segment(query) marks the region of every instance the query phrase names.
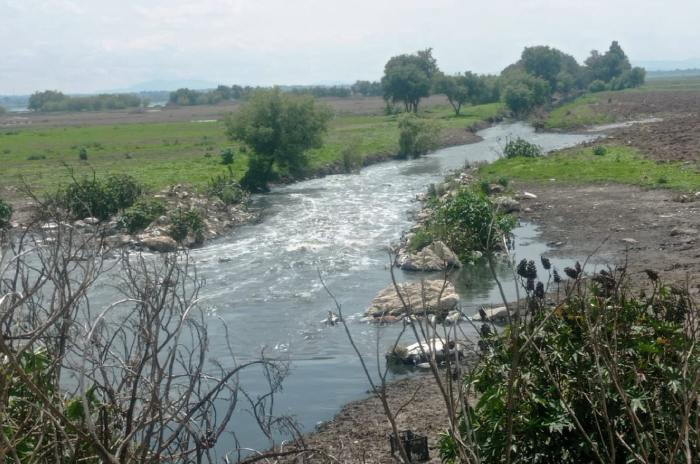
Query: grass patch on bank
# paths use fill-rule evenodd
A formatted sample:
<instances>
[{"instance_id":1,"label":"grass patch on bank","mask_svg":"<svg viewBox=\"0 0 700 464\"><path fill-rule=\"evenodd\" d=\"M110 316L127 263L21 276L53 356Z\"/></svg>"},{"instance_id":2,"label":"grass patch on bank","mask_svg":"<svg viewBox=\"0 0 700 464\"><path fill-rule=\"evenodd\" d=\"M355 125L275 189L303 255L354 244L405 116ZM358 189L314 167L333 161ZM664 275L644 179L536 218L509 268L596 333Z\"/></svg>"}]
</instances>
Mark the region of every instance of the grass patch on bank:
<instances>
[{"instance_id":1,"label":"grass patch on bank","mask_svg":"<svg viewBox=\"0 0 700 464\"><path fill-rule=\"evenodd\" d=\"M529 181L549 181L553 178L555 182L577 183L612 182L650 187L668 188L687 191L700 189L700 173L691 167L680 163L658 163L643 157L635 148L610 145L606 145L605 155L595 155L593 147L572 149L537 158L502 158L490 164L481 166L479 170L480 177L487 180L505 177Z\"/></svg>"},{"instance_id":2,"label":"grass patch on bank","mask_svg":"<svg viewBox=\"0 0 700 464\"><path fill-rule=\"evenodd\" d=\"M213 176L224 171L220 155L221 149L232 148L235 153L233 168L234 175L241 178L247 167L248 158L238 145L227 140L223 121L213 122L191 122L74 126L42 128L13 128L0 131L0 187L18 186L22 175L30 185L40 191L53 189L69 180L69 167L79 176L85 174L129 174L153 190L177 183L187 183L201 187ZM355 144L360 157L395 154L398 150L398 115L339 115L332 120L323 147L309 152L309 167L312 171L342 159L342 150L350 144ZM461 129L495 116L501 111L502 105L497 103L463 108L463 114L457 117L449 106L431 106L420 111L421 116L434 120L441 130ZM81 162L79 155L84 147L88 159Z\"/></svg>"},{"instance_id":3,"label":"grass patch on bank","mask_svg":"<svg viewBox=\"0 0 700 464\"><path fill-rule=\"evenodd\" d=\"M606 94L602 93L594 95L585 95L552 110L545 121L545 128L550 129L569 129L587 126L599 125L614 122L614 118L610 115L599 113L595 111L594 106L600 103Z\"/></svg>"}]
</instances>

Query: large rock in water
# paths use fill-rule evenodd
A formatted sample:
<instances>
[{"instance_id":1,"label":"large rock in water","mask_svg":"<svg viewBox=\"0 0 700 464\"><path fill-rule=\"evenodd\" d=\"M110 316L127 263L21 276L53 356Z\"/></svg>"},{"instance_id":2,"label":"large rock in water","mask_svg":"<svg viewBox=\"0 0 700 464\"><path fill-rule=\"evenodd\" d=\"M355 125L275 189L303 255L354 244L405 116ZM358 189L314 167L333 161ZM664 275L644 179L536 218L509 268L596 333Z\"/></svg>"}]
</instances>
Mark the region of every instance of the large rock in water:
<instances>
[{"instance_id":1,"label":"large rock in water","mask_svg":"<svg viewBox=\"0 0 700 464\"><path fill-rule=\"evenodd\" d=\"M152 251L159 252L172 252L177 250L178 246L176 241L170 237L162 235L160 236L147 236L141 239L140 244L146 247Z\"/></svg>"},{"instance_id":2,"label":"large rock in water","mask_svg":"<svg viewBox=\"0 0 700 464\"><path fill-rule=\"evenodd\" d=\"M397 257L397 265L402 269L410 271L422 271L426 272L435 271L442 271L453 268L460 268L462 264L456 254L451 250L441 241L435 241L421 250L415 253L404 252Z\"/></svg>"},{"instance_id":3,"label":"large rock in water","mask_svg":"<svg viewBox=\"0 0 700 464\"><path fill-rule=\"evenodd\" d=\"M457 306L459 299L452 284L441 280L427 280L422 282L402 283L398 284L398 288L407 308L403 304L393 285L384 289L377 294L366 311L367 316L379 317L387 315L398 316L406 314L406 308L409 313L421 314L425 311L430 314L446 314Z\"/></svg>"}]
</instances>

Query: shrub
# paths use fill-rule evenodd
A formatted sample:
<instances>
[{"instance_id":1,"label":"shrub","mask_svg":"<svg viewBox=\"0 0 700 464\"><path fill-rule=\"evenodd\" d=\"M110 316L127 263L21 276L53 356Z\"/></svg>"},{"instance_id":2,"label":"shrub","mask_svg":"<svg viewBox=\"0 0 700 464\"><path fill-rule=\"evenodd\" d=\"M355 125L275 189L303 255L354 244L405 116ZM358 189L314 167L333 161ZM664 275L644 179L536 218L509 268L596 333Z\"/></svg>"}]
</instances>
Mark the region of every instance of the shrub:
<instances>
[{"instance_id":1,"label":"shrub","mask_svg":"<svg viewBox=\"0 0 700 464\"><path fill-rule=\"evenodd\" d=\"M499 334L490 333L481 341L482 359L464 381L478 399L462 418L461 431L463 439L472 439L481 463L505 462L507 444L517 448L517 462L548 463L613 462L686 462L686 457L700 454L698 394L700 387L700 348L697 343L697 309L685 290L661 286L654 271L647 272L653 287L650 296L631 297L625 293L619 274L603 271L593 276L587 289L578 281L568 288L576 289L556 306L532 305L534 314ZM444 462L454 462L456 438L445 433L441 440L441 454ZM529 303L545 300L528 290ZM520 274L528 276L529 263Z\"/></svg>"},{"instance_id":2,"label":"shrub","mask_svg":"<svg viewBox=\"0 0 700 464\"><path fill-rule=\"evenodd\" d=\"M227 148L221 151L222 164L226 165L230 165L233 164L234 158L234 153L232 149L231 148Z\"/></svg>"},{"instance_id":3,"label":"shrub","mask_svg":"<svg viewBox=\"0 0 700 464\"><path fill-rule=\"evenodd\" d=\"M505 188L507 188L509 184L509 180L508 178L504 176L500 176L497 180L497 183Z\"/></svg>"},{"instance_id":4,"label":"shrub","mask_svg":"<svg viewBox=\"0 0 700 464\"><path fill-rule=\"evenodd\" d=\"M473 251L488 252L500 249L501 236L510 234L516 222L512 216L498 211L484 194L467 188L461 188L444 203L439 205L430 224L433 236L443 241L452 250L467 261Z\"/></svg>"},{"instance_id":5,"label":"shrub","mask_svg":"<svg viewBox=\"0 0 700 464\"><path fill-rule=\"evenodd\" d=\"M26 158L29 161L45 160L46 158L46 156L41 154L33 154L35 155L31 155Z\"/></svg>"},{"instance_id":6,"label":"shrub","mask_svg":"<svg viewBox=\"0 0 700 464\"><path fill-rule=\"evenodd\" d=\"M198 212L193 210L187 211L177 208L170 216L171 225L169 231L169 235L178 242L183 242L190 236L194 238L195 243L201 243L204 239L203 233L204 231L204 221L202 217Z\"/></svg>"},{"instance_id":7,"label":"shrub","mask_svg":"<svg viewBox=\"0 0 700 464\"><path fill-rule=\"evenodd\" d=\"M588 90L594 93L601 92L605 90L606 90L606 84L601 80L594 80L589 86Z\"/></svg>"},{"instance_id":8,"label":"shrub","mask_svg":"<svg viewBox=\"0 0 700 464\"><path fill-rule=\"evenodd\" d=\"M439 129L430 121L421 119L413 114L404 114L399 119L398 125L400 133L399 136L399 157L404 158L416 157L424 155L437 147L437 140Z\"/></svg>"},{"instance_id":9,"label":"shrub","mask_svg":"<svg viewBox=\"0 0 700 464\"><path fill-rule=\"evenodd\" d=\"M432 243L433 239L432 235L429 231L424 228L420 228L412 235L407 245L410 252L416 252L420 251L424 248Z\"/></svg>"},{"instance_id":10,"label":"shrub","mask_svg":"<svg viewBox=\"0 0 700 464\"><path fill-rule=\"evenodd\" d=\"M11 206L6 202L0 198L0 229L4 229L9 227L13 210Z\"/></svg>"},{"instance_id":11,"label":"shrub","mask_svg":"<svg viewBox=\"0 0 700 464\"><path fill-rule=\"evenodd\" d=\"M508 140L503 150L504 155L508 158L519 157L537 157L542 155L542 149L537 145L529 142L519 137L514 140Z\"/></svg>"},{"instance_id":12,"label":"shrub","mask_svg":"<svg viewBox=\"0 0 700 464\"><path fill-rule=\"evenodd\" d=\"M352 140L349 144L345 145L341 151L341 157L343 165L344 172L348 173L357 171L361 168L362 164L362 156L359 150L359 142L356 140Z\"/></svg>"},{"instance_id":13,"label":"shrub","mask_svg":"<svg viewBox=\"0 0 700 464\"><path fill-rule=\"evenodd\" d=\"M241 202L245 196L240 184L236 179L230 166L228 166L228 173L212 177L209 181L207 189L207 194L211 197L217 197L227 205L237 204Z\"/></svg>"},{"instance_id":14,"label":"shrub","mask_svg":"<svg viewBox=\"0 0 700 464\"><path fill-rule=\"evenodd\" d=\"M79 150L79 159L82 161L87 161L88 157L87 149L85 147L81 147Z\"/></svg>"},{"instance_id":15,"label":"shrub","mask_svg":"<svg viewBox=\"0 0 700 464\"><path fill-rule=\"evenodd\" d=\"M141 231L147 227L155 220L166 213L166 208L162 201L155 199L145 198L141 198L123 212L119 220L119 226L127 230L131 234Z\"/></svg>"},{"instance_id":16,"label":"shrub","mask_svg":"<svg viewBox=\"0 0 700 464\"><path fill-rule=\"evenodd\" d=\"M593 154L597 156L603 156L607 153L607 149L604 146L600 145L596 145L593 150Z\"/></svg>"},{"instance_id":17,"label":"shrub","mask_svg":"<svg viewBox=\"0 0 700 464\"><path fill-rule=\"evenodd\" d=\"M76 179L64 189L58 191L53 200L56 206L66 209L76 218L84 218L88 216L93 216L101 220L105 220L120 210L127 208L133 204L141 194L143 190L142 186L132 177L127 175L112 175L103 180L96 177Z\"/></svg>"}]
</instances>

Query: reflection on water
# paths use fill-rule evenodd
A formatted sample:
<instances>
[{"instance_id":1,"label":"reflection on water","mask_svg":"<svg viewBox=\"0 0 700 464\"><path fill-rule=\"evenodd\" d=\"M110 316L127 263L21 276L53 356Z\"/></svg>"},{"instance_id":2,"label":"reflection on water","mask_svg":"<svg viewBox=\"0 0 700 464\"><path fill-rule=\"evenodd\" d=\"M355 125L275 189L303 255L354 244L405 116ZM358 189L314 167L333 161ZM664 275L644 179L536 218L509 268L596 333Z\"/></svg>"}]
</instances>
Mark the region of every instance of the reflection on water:
<instances>
[{"instance_id":1,"label":"reflection on water","mask_svg":"<svg viewBox=\"0 0 700 464\"><path fill-rule=\"evenodd\" d=\"M570 146L591 138L587 135L539 134L523 123L497 126L480 132L484 140L475 144L448 148L416 160L384 163L367 168L358 174L329 176L275 189L272 194L255 198L255 206L265 210L261 223L241 227L230 237L218 240L192 254L207 282L203 295L211 312L229 325L234 349L241 360L257 356L264 346L270 354L291 359L291 373L285 384L284 392L277 400L279 411L293 413L307 432L318 422L331 418L342 404L364 395L368 386L341 328L320 325L333 303L323 290L317 276L319 269L341 304L345 313L356 319L377 292L389 284L387 246L411 226L410 216L420 205L413 199L430 184L441 181L446 173L469 162L494 160L507 137L523 137L549 150ZM454 278L466 313L483 303L498 302L499 298L486 268L482 265L464 268ZM382 351L397 332L397 327L377 328L353 321L351 329L361 351L372 361L378 335ZM526 225L517 229L516 252L517 257L535 258L547 249L535 239L536 230ZM243 412L237 415L233 424L243 443L253 447L263 444L254 433L250 416ZM212 356L225 365L233 363L217 340L223 333L213 323ZM420 279L420 275L397 272L397 278L404 280ZM252 377L241 381L253 390L260 387ZM528 241L530 246L517 246L520 240ZM499 274L506 279L506 269L499 269Z\"/></svg>"}]
</instances>

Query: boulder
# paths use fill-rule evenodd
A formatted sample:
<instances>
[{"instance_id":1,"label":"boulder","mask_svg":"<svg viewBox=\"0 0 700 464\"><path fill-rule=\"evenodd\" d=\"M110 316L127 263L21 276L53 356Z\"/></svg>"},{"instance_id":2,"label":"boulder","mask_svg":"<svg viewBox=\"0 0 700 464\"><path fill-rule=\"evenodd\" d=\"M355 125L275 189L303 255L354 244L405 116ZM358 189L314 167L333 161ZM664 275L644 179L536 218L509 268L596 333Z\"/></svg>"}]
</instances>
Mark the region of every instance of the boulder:
<instances>
[{"instance_id":1,"label":"boulder","mask_svg":"<svg viewBox=\"0 0 700 464\"><path fill-rule=\"evenodd\" d=\"M178 246L176 241L170 237L162 235L158 236L148 236L141 238L140 243L142 246L146 247L152 251L159 252L172 252L177 250Z\"/></svg>"},{"instance_id":2,"label":"boulder","mask_svg":"<svg viewBox=\"0 0 700 464\"><path fill-rule=\"evenodd\" d=\"M697 229L689 228L675 227L671 230L670 234L671 236L675 236L684 235L693 236L698 234L698 230Z\"/></svg>"},{"instance_id":3,"label":"boulder","mask_svg":"<svg viewBox=\"0 0 700 464\"><path fill-rule=\"evenodd\" d=\"M539 198L534 194L526 191L524 191L521 196L521 198L526 199L535 199Z\"/></svg>"},{"instance_id":4,"label":"boulder","mask_svg":"<svg viewBox=\"0 0 700 464\"><path fill-rule=\"evenodd\" d=\"M484 322L503 323L507 322L508 318L508 312L506 306L499 306L501 307L489 308L482 308L479 313L473 316L472 319L473 320Z\"/></svg>"},{"instance_id":5,"label":"boulder","mask_svg":"<svg viewBox=\"0 0 700 464\"><path fill-rule=\"evenodd\" d=\"M421 250L415 253L404 252L397 257L397 265L402 269L410 271L421 271L425 272L436 271L444 271L445 269L458 268L463 266L456 254L451 250L441 241L435 241Z\"/></svg>"},{"instance_id":6,"label":"boulder","mask_svg":"<svg viewBox=\"0 0 700 464\"><path fill-rule=\"evenodd\" d=\"M134 240L132 236L127 234L116 234L118 235L113 235L105 238L105 244L110 248L117 248L128 245L132 244Z\"/></svg>"},{"instance_id":7,"label":"boulder","mask_svg":"<svg viewBox=\"0 0 700 464\"><path fill-rule=\"evenodd\" d=\"M494 198L493 203L503 211L509 213L516 212L520 210L520 205L518 201L513 198L505 196Z\"/></svg>"},{"instance_id":8,"label":"boulder","mask_svg":"<svg viewBox=\"0 0 700 464\"><path fill-rule=\"evenodd\" d=\"M95 225L99 223L100 221L98 218L94 217L87 217L83 219L83 221L84 223L90 225Z\"/></svg>"},{"instance_id":9,"label":"boulder","mask_svg":"<svg viewBox=\"0 0 700 464\"><path fill-rule=\"evenodd\" d=\"M387 315L396 316L402 316L407 312L420 314L425 313L445 315L458 306L459 298L452 284L441 280L426 280L421 282L401 283L397 286L407 307L405 308L393 285L384 289L377 294L366 311L367 316L380 317ZM422 302L425 301L425 309Z\"/></svg>"}]
</instances>

